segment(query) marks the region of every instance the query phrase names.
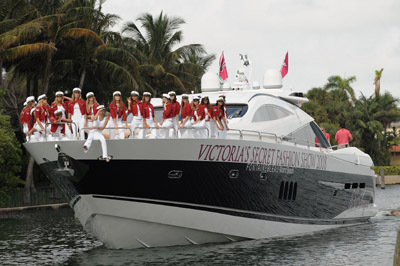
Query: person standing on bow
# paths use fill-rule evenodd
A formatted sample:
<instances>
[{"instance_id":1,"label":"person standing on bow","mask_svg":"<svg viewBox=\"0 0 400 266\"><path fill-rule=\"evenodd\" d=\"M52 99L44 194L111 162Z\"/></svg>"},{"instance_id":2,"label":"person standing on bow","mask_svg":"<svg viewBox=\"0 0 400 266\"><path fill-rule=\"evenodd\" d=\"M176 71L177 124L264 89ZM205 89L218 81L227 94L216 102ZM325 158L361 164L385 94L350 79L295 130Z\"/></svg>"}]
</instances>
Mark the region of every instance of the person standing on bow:
<instances>
[{"instance_id":1,"label":"person standing on bow","mask_svg":"<svg viewBox=\"0 0 400 266\"><path fill-rule=\"evenodd\" d=\"M56 116L54 115L55 111L60 110L62 113L62 117L63 119L67 119L68 117L68 105L71 98L64 96L64 93L61 91L57 91L55 94L55 98L52 104L51 103L50 109L51 117L52 117ZM72 135L69 127L68 126L65 130L65 134L70 138L72 138Z\"/></svg>"},{"instance_id":2,"label":"person standing on bow","mask_svg":"<svg viewBox=\"0 0 400 266\"><path fill-rule=\"evenodd\" d=\"M181 111L181 121L179 127L181 130L181 136L185 138L193 138L193 133L191 128L192 126L192 106L190 102L189 101L189 96L186 94L182 94Z\"/></svg>"},{"instance_id":3,"label":"person standing on bow","mask_svg":"<svg viewBox=\"0 0 400 266\"><path fill-rule=\"evenodd\" d=\"M229 129L228 124L227 126L226 111L224 103L224 98L220 97L217 100L217 104L214 108L214 120L217 126L218 130L218 138L226 138L227 132Z\"/></svg>"},{"instance_id":4,"label":"person standing on bow","mask_svg":"<svg viewBox=\"0 0 400 266\"><path fill-rule=\"evenodd\" d=\"M50 119L51 123L50 132L48 139L49 141L65 140L69 139L66 135L66 124L64 123L69 123L73 122L69 119L63 118L63 114L62 110L56 110L53 115Z\"/></svg>"},{"instance_id":5,"label":"person standing on bow","mask_svg":"<svg viewBox=\"0 0 400 266\"><path fill-rule=\"evenodd\" d=\"M120 91L115 91L113 94L113 100L110 104L109 107L111 115L111 119L109 123L110 133L110 139L124 139L125 135L124 128L127 129L129 128L128 123L127 125L126 109L125 105L122 100Z\"/></svg>"},{"instance_id":6,"label":"person standing on bow","mask_svg":"<svg viewBox=\"0 0 400 266\"><path fill-rule=\"evenodd\" d=\"M172 104L170 100L170 96L167 94L163 94L162 97L164 111L163 112L163 119L160 123L161 128L160 137L163 138L169 138L170 136L170 129L173 128L173 120L175 117L175 113L174 106L176 106Z\"/></svg>"},{"instance_id":7,"label":"person standing on bow","mask_svg":"<svg viewBox=\"0 0 400 266\"><path fill-rule=\"evenodd\" d=\"M68 104L68 119L72 120L73 124L71 125L73 134L73 137L78 137L78 131L80 135L81 133L81 137L84 137L82 131L84 127L86 118L86 104L81 95L81 89L79 88L75 88L74 87L71 101Z\"/></svg>"},{"instance_id":8,"label":"person standing on bow","mask_svg":"<svg viewBox=\"0 0 400 266\"><path fill-rule=\"evenodd\" d=\"M143 104L139 99L139 94L137 91L133 91L132 90L131 95L128 99L128 114L132 113L133 118L131 122L131 131L132 135L131 138L136 138L136 131L138 131L137 137L141 139L143 136L144 130L142 129L143 125Z\"/></svg>"},{"instance_id":9,"label":"person standing on bow","mask_svg":"<svg viewBox=\"0 0 400 266\"><path fill-rule=\"evenodd\" d=\"M207 138L207 134L205 131L205 116L204 105L200 105L200 96L198 96L193 99L192 112L192 116L194 120L194 122L192 122L192 127L196 129L194 133L195 138Z\"/></svg>"},{"instance_id":10,"label":"person standing on bow","mask_svg":"<svg viewBox=\"0 0 400 266\"><path fill-rule=\"evenodd\" d=\"M35 98L34 96L30 96L26 98L25 105L21 112L20 119L23 129L23 132L26 136L29 131L29 125L31 118L31 110L35 108Z\"/></svg>"},{"instance_id":11,"label":"person standing on bow","mask_svg":"<svg viewBox=\"0 0 400 266\"><path fill-rule=\"evenodd\" d=\"M178 132L179 118L180 111L181 107L180 104L177 100L176 93L173 91L171 91L167 93L170 97L171 104L173 105L174 115L173 122L173 126L175 130L175 132Z\"/></svg>"},{"instance_id":12,"label":"person standing on bow","mask_svg":"<svg viewBox=\"0 0 400 266\"><path fill-rule=\"evenodd\" d=\"M86 118L84 127L86 128L85 132L88 133L87 127L88 128L89 128L93 126L94 118L97 113L97 108L99 105L97 101L93 92L88 92L86 95Z\"/></svg>"},{"instance_id":13,"label":"person standing on bow","mask_svg":"<svg viewBox=\"0 0 400 266\"><path fill-rule=\"evenodd\" d=\"M152 104L151 103L151 93L149 92L144 92L143 95L143 127L146 129L150 128L150 133L151 131L149 138L156 138L157 136L157 131L159 128L155 116L154 108ZM144 137L147 135L145 133Z\"/></svg>"},{"instance_id":14,"label":"person standing on bow","mask_svg":"<svg viewBox=\"0 0 400 266\"><path fill-rule=\"evenodd\" d=\"M204 96L201 101L201 107L204 111L205 127L206 129L204 134L206 134L206 136L214 137L215 139L216 131L216 126L213 121L212 118L213 109L211 104L210 103L209 98L208 96Z\"/></svg>"},{"instance_id":15,"label":"person standing on bow","mask_svg":"<svg viewBox=\"0 0 400 266\"><path fill-rule=\"evenodd\" d=\"M40 141L44 141L47 136L49 133L50 126L45 124L50 123L49 117L50 119L50 107L47 102L47 95L43 94L38 97L38 103L35 110L35 124L34 126L35 130L34 134L37 140Z\"/></svg>"},{"instance_id":16,"label":"person standing on bow","mask_svg":"<svg viewBox=\"0 0 400 266\"><path fill-rule=\"evenodd\" d=\"M349 146L349 142L352 141L353 138L349 130L345 129L345 123L342 121L340 121L340 129L336 132L335 139L337 141L338 145L338 149L345 148Z\"/></svg>"},{"instance_id":17,"label":"person standing on bow","mask_svg":"<svg viewBox=\"0 0 400 266\"><path fill-rule=\"evenodd\" d=\"M99 140L101 144L102 150L102 159L109 163L110 159L110 156L108 156L106 140L102 133L102 131L106 128L107 124L109 121L109 116L105 116L105 109L104 105L100 105L95 109L97 109L97 113L94 117L93 125L89 128L89 133L88 138L84 144L83 147L85 153L87 153L89 150L93 140Z\"/></svg>"}]
</instances>

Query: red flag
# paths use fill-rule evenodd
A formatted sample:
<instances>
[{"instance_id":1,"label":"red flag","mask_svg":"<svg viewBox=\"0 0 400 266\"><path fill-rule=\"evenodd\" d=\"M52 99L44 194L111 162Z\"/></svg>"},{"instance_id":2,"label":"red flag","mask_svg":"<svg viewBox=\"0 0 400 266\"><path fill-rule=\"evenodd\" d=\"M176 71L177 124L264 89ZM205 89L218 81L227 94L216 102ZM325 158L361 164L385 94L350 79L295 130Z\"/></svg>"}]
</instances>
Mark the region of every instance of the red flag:
<instances>
[{"instance_id":1,"label":"red flag","mask_svg":"<svg viewBox=\"0 0 400 266\"><path fill-rule=\"evenodd\" d=\"M221 80L226 80L228 77L227 69L226 67L224 55L224 52L222 52L222 53L219 60L219 76L223 79Z\"/></svg>"},{"instance_id":2,"label":"red flag","mask_svg":"<svg viewBox=\"0 0 400 266\"><path fill-rule=\"evenodd\" d=\"M287 52L283 63L281 68L281 72L282 78L284 78L288 72L288 52Z\"/></svg>"}]
</instances>

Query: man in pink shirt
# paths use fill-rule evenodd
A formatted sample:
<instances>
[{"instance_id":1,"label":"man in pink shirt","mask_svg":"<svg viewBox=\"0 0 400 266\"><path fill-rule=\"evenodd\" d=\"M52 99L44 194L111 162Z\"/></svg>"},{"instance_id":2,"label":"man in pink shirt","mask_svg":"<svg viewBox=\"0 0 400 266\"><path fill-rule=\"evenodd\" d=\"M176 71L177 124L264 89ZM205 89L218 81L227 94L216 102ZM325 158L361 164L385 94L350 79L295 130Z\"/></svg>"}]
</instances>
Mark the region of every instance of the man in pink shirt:
<instances>
[{"instance_id":1,"label":"man in pink shirt","mask_svg":"<svg viewBox=\"0 0 400 266\"><path fill-rule=\"evenodd\" d=\"M349 142L353 139L351 134L349 130L345 129L345 124L342 122L340 122L340 128L337 132L335 136L335 140L336 140L338 144L338 148L344 148L349 146Z\"/></svg>"}]
</instances>

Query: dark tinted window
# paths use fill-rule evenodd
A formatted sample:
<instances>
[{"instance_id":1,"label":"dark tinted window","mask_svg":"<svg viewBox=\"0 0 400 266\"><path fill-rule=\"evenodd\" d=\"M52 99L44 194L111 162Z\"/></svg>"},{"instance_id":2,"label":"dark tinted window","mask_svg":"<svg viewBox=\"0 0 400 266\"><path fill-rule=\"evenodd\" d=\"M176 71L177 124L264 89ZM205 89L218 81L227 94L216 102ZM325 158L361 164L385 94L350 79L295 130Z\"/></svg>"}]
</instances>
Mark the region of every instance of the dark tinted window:
<instances>
[{"instance_id":1,"label":"dark tinted window","mask_svg":"<svg viewBox=\"0 0 400 266\"><path fill-rule=\"evenodd\" d=\"M227 115L228 119L232 118L243 117L245 113L246 113L248 109L248 105L236 105L232 104L232 105L227 104L226 107L227 111Z\"/></svg>"}]
</instances>

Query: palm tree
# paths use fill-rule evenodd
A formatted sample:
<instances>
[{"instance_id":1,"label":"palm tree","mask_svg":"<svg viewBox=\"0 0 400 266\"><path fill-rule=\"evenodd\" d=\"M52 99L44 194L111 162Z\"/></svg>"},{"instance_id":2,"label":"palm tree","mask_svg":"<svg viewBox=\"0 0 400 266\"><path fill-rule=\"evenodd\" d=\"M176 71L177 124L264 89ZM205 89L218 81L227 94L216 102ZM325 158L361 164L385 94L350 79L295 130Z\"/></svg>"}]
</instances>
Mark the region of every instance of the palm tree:
<instances>
[{"instance_id":1,"label":"palm tree","mask_svg":"<svg viewBox=\"0 0 400 266\"><path fill-rule=\"evenodd\" d=\"M186 60L184 58L192 53L201 56L205 55L205 51L202 45L198 44L185 45L175 49L175 46L181 42L184 34L179 29L181 25L185 23L184 19L177 17L168 17L161 12L158 17L154 18L151 14L146 13L137 19L141 26L144 32L133 22L128 22L123 29L123 33L127 33L131 35L131 40L126 41L127 47L140 63L139 72L141 77L140 86L151 90L156 94L173 89L183 92L194 86L198 80L198 75L203 71L208 64L202 66Z\"/></svg>"},{"instance_id":2,"label":"palm tree","mask_svg":"<svg viewBox=\"0 0 400 266\"><path fill-rule=\"evenodd\" d=\"M349 85L352 83L356 81L356 77L352 76L348 78L343 78L337 75L336 76L332 76L328 78L328 82L324 87L325 90L333 90L337 89L341 90L345 92L349 95L353 103L356 101L355 94L353 88Z\"/></svg>"},{"instance_id":3,"label":"palm tree","mask_svg":"<svg viewBox=\"0 0 400 266\"><path fill-rule=\"evenodd\" d=\"M380 81L382 74L382 73L384 69L382 67L381 70L375 70L375 79L374 77L375 93L378 98L380 94Z\"/></svg>"}]
</instances>

